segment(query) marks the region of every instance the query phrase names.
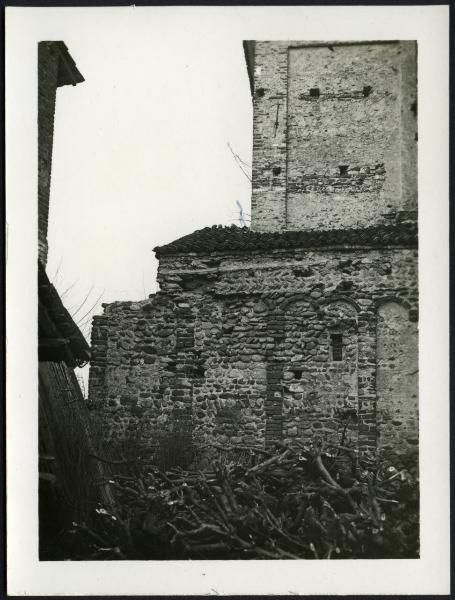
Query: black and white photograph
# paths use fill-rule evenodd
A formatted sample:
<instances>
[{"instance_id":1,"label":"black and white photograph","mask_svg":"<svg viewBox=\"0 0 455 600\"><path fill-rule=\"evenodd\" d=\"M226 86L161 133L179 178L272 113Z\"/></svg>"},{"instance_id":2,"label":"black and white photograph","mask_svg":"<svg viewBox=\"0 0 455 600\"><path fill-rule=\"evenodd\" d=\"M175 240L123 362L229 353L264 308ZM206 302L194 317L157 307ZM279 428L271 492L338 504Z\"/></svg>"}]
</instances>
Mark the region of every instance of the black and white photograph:
<instances>
[{"instance_id":1,"label":"black and white photograph","mask_svg":"<svg viewBox=\"0 0 455 600\"><path fill-rule=\"evenodd\" d=\"M431 49L443 56L449 40L431 47L434 31L444 33L445 7L434 7L434 30L417 14L414 29L359 27L351 32L335 26L339 8L321 9L328 27L307 8L292 8L267 29L278 7L244 8L160 7L87 8L19 9L10 13L11 36L7 51L7 150L9 141L8 88L8 64L30 25L28 94L35 94L26 111L34 125L27 138L36 167L27 172L34 197L26 201L36 215L25 228L27 273L22 285L30 289L28 322L34 323L23 342L35 362L21 371L29 383L30 470L24 477L34 491L27 508L35 515L33 553L38 569L89 568L89 564L176 565L228 568L273 565L273 574L300 564L327 570L345 565L347 591L350 568L419 570L428 548L428 527L437 538L448 508L448 439L445 337L436 351L424 341L446 332L445 230L434 231L448 209L445 138L431 144L428 132L437 130L436 115L428 112L428 60ZM13 261L25 208L7 215L7 269L17 268ZM441 147L440 195L427 196L437 172L422 173L438 142ZM431 567L448 577L444 537ZM441 510L439 517L420 511L432 489ZM439 101L442 128L448 107L448 89ZM306 593L300 585L283 582L283 593ZM370 585L387 594L378 574ZM387 20L383 8L364 7ZM404 593L398 585L387 593ZM302 16L301 28L291 14ZM53 593L72 593L62 586Z\"/></svg>"}]
</instances>

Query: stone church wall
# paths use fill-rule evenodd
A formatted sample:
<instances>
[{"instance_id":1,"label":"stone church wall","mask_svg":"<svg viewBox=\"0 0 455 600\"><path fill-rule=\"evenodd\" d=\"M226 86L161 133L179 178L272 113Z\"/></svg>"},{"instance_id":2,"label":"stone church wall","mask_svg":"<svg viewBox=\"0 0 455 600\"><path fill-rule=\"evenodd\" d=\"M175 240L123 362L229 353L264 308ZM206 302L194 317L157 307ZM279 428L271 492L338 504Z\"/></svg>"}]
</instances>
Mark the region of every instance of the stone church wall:
<instances>
[{"instance_id":1,"label":"stone church wall","mask_svg":"<svg viewBox=\"0 0 455 600\"><path fill-rule=\"evenodd\" d=\"M417 250L405 248L367 249L326 249L312 250L280 250L239 253L182 254L161 257L158 278L162 290L145 302L116 302L105 306L105 314L94 318L89 398L104 420L106 439L114 442L134 437L152 447L171 434L180 438L183 445L201 448L210 443L266 446L275 440L343 442L374 450L379 442L389 452L402 453L417 437L417 390L416 367L417 309ZM406 424L404 428L389 424L397 419ZM402 417L394 417L395 406L400 408ZM397 377L388 378L396 365Z\"/></svg>"}]
</instances>

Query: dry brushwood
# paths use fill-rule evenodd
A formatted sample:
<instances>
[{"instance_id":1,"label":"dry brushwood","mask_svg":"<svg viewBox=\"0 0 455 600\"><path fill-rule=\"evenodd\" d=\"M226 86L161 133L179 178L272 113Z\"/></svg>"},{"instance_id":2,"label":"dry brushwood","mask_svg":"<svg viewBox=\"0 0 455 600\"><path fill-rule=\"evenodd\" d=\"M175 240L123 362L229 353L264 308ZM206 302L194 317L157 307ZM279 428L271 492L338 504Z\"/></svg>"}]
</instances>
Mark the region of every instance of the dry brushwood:
<instances>
[{"instance_id":1,"label":"dry brushwood","mask_svg":"<svg viewBox=\"0 0 455 600\"><path fill-rule=\"evenodd\" d=\"M97 509L97 531L88 533L84 526L75 526L73 530L72 558L112 559L315 559L352 558L410 558L418 556L418 483L405 471L367 470L353 460L351 473L343 478L337 472L337 459L343 448L338 448L336 454L321 453L321 449L293 448L278 444L275 452L262 454L257 465L250 466L214 460L211 471L201 472L175 468L163 472L157 467L150 468L139 477L112 477L109 482L113 489L116 501L111 510ZM353 457L352 449L346 455Z\"/></svg>"}]
</instances>

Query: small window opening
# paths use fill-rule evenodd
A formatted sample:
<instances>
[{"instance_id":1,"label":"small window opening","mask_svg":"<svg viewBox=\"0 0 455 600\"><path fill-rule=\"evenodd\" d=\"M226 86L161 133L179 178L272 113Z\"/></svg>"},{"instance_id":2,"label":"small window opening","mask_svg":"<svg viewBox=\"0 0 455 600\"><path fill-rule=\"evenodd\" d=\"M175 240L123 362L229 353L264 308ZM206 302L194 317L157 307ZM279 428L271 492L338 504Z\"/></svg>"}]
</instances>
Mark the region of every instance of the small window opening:
<instances>
[{"instance_id":1,"label":"small window opening","mask_svg":"<svg viewBox=\"0 0 455 600\"><path fill-rule=\"evenodd\" d=\"M313 97L318 97L320 96L320 92L319 88L311 88L309 91L310 96Z\"/></svg>"},{"instance_id":2,"label":"small window opening","mask_svg":"<svg viewBox=\"0 0 455 600\"><path fill-rule=\"evenodd\" d=\"M332 361L343 361L343 341L342 334L331 334Z\"/></svg>"},{"instance_id":3,"label":"small window opening","mask_svg":"<svg viewBox=\"0 0 455 600\"><path fill-rule=\"evenodd\" d=\"M367 85L363 87L363 95L364 97L368 97L370 94L372 90L372 87L368 85Z\"/></svg>"},{"instance_id":4,"label":"small window opening","mask_svg":"<svg viewBox=\"0 0 455 600\"><path fill-rule=\"evenodd\" d=\"M346 176L348 171L349 165L339 165L339 169L341 177L342 176Z\"/></svg>"},{"instance_id":5,"label":"small window opening","mask_svg":"<svg viewBox=\"0 0 455 600\"><path fill-rule=\"evenodd\" d=\"M303 371L303 369L292 369L291 371L295 379L300 380L301 380Z\"/></svg>"},{"instance_id":6,"label":"small window opening","mask_svg":"<svg viewBox=\"0 0 455 600\"><path fill-rule=\"evenodd\" d=\"M274 176L277 176L281 174L281 168L279 167L274 167L272 170Z\"/></svg>"},{"instance_id":7,"label":"small window opening","mask_svg":"<svg viewBox=\"0 0 455 600\"><path fill-rule=\"evenodd\" d=\"M263 88L258 88L256 91L256 96L259 97L263 97L265 93L265 89Z\"/></svg>"}]
</instances>

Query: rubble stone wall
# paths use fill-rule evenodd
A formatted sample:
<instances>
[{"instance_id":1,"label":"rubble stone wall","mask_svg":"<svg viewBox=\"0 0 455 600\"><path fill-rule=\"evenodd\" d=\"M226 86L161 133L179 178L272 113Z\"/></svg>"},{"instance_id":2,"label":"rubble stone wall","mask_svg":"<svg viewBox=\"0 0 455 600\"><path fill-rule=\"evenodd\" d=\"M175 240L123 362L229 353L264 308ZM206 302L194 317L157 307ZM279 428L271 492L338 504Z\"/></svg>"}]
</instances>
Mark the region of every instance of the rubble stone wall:
<instances>
[{"instance_id":1,"label":"rubble stone wall","mask_svg":"<svg viewBox=\"0 0 455 600\"><path fill-rule=\"evenodd\" d=\"M106 440L117 441L133 436L153 446L172 436L185 446L203 447L210 443L266 446L276 440L311 442L317 440L352 443L363 449L376 449L378 442L390 451L401 453L406 444L413 444L417 434L417 418L414 413L417 402L416 356L417 352L417 250L404 248L373 249L359 248L313 249L242 253L185 254L161 257L158 278L162 290L146 301L106 304L104 315L94 318L89 396L105 423ZM399 406L407 427L389 430L393 407ZM395 367L400 376L389 378Z\"/></svg>"}]
</instances>

